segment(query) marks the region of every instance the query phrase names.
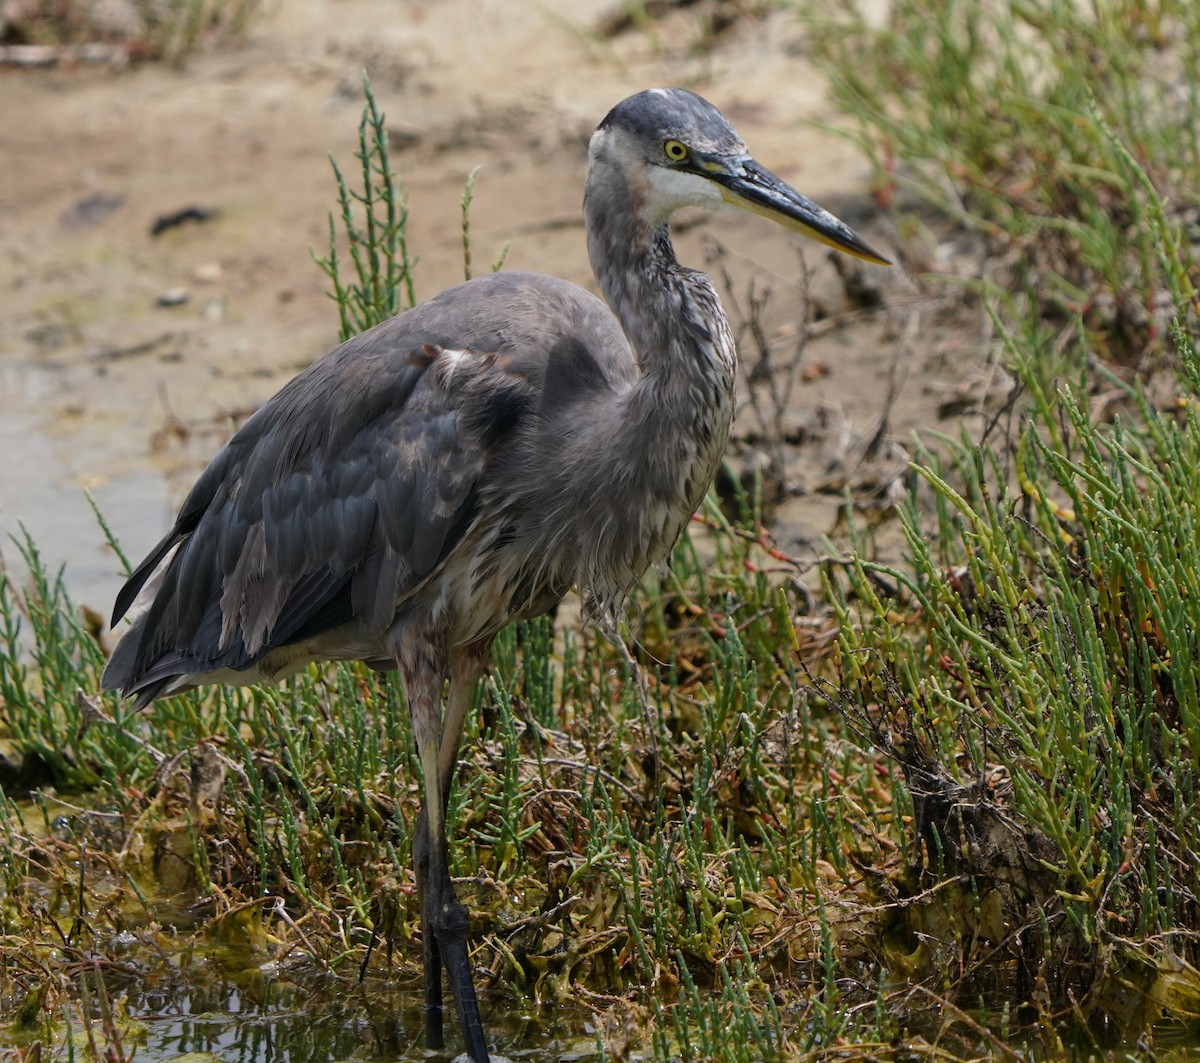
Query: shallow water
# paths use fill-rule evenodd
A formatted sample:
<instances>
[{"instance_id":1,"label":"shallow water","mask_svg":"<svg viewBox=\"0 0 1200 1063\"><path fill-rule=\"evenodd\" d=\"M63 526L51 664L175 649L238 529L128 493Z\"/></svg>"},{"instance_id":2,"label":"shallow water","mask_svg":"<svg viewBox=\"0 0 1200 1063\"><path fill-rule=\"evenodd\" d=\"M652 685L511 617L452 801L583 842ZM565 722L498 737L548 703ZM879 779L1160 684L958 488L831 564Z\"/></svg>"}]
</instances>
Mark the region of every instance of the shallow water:
<instances>
[{"instance_id":1,"label":"shallow water","mask_svg":"<svg viewBox=\"0 0 1200 1063\"><path fill-rule=\"evenodd\" d=\"M68 586L75 602L106 612L122 582L119 560L108 546L86 498L90 492L118 539L134 549L165 527L175 500L161 470L149 462L120 461L121 438L107 432L89 434L87 446L81 446L77 435L50 415L55 402L73 389L66 372L0 357L0 558L18 573L24 569L17 543L27 532L52 572L66 562Z\"/></svg>"},{"instance_id":2,"label":"shallow water","mask_svg":"<svg viewBox=\"0 0 1200 1063\"><path fill-rule=\"evenodd\" d=\"M264 979L251 979L245 986L227 982L184 993L134 987L129 993L128 1010L144 1031L135 1053L138 1061L176 1061L192 1053L224 1063L327 1063L351 1059L447 1061L458 1057L452 1020L447 1016L448 1050L439 1053L424 1049L421 1028L421 1001L413 994L394 994L383 1007L375 995L323 992L316 986L312 992ZM586 1010L566 1007L553 1016L515 1012L505 1016L502 1001L489 1006L484 1003L488 1031L494 1047L504 1058L538 1063L597 1060L601 1058Z\"/></svg>"},{"instance_id":3,"label":"shallow water","mask_svg":"<svg viewBox=\"0 0 1200 1063\"><path fill-rule=\"evenodd\" d=\"M448 1063L462 1052L451 997L446 992L446 1051L433 1052L424 1048L423 997L418 981L391 966L380 951L365 982L358 982L353 971L334 977L300 952L269 960L235 934L231 942L205 926L210 906L192 890L166 897L149 894L150 908L116 886L102 862L89 862L86 878L95 894L92 903L116 906L102 923L124 928L95 942L103 961L81 973L80 993L96 1020L95 1034L104 1028L102 998L110 1003L125 1054L142 1063L174 1063L187 1056L190 1063L314 1063L361 1059ZM538 1007L501 987L480 993L480 1004L496 1063L506 1059L542 1063L601 1060L592 1010L568 1002ZM69 843L86 833L90 848L115 848L126 837L122 819L49 797L14 805L23 836ZM72 1029L56 1028L58 1045L82 1042L79 1003L67 1003L60 1014ZM53 885L38 878L26 882L30 894L49 904ZM96 974L102 974L103 994L97 992Z\"/></svg>"}]
</instances>

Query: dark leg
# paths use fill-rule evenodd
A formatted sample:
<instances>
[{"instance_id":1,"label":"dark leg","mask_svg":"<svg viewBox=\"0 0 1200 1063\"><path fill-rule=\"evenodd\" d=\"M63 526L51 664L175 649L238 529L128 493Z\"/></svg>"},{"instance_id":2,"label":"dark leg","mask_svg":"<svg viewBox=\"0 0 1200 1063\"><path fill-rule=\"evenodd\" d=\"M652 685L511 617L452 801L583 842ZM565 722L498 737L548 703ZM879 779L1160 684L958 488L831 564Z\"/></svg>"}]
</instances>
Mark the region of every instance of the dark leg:
<instances>
[{"instance_id":1,"label":"dark leg","mask_svg":"<svg viewBox=\"0 0 1200 1063\"><path fill-rule=\"evenodd\" d=\"M425 975L426 1036L428 1048L444 1047L441 969L445 966L468 1054L475 1063L490 1063L473 984L467 940L470 917L455 895L448 871L445 814L455 757L443 772L444 748L452 738L456 751L470 686L464 694L464 675L456 673L462 662L460 653L454 655L455 672L450 687L445 738L441 713L441 693L445 671L432 658L432 643L412 638L397 655L406 688L424 779L424 802L414 841L414 860L421 906ZM472 686L478 672L469 677Z\"/></svg>"},{"instance_id":2,"label":"dark leg","mask_svg":"<svg viewBox=\"0 0 1200 1063\"><path fill-rule=\"evenodd\" d=\"M457 898L448 872L444 833L440 840L431 837L432 860L430 865L429 900L426 909L426 924L431 931L445 967L467 1052L474 1063L489 1063L489 1056L473 983L468 944L469 914ZM427 970L427 1000L429 995L429 974ZM430 1026L427 1013L427 1031Z\"/></svg>"},{"instance_id":3,"label":"dark leg","mask_svg":"<svg viewBox=\"0 0 1200 1063\"><path fill-rule=\"evenodd\" d=\"M424 977L425 983L425 1012L426 1044L429 1049L440 1049L444 1047L443 1023L442 960L436 936L433 932L429 904L432 896L430 882L430 855L432 847L428 832L427 816L423 808L418 819L413 840L414 860L421 914Z\"/></svg>"},{"instance_id":4,"label":"dark leg","mask_svg":"<svg viewBox=\"0 0 1200 1063\"><path fill-rule=\"evenodd\" d=\"M438 768L440 786L442 835L440 841L430 833L430 853L440 853L440 865L444 872L444 891L441 912L443 922L437 937L468 1054L476 1063L488 1063L488 1054L472 976L467 938L469 931L469 915L455 895L448 871L448 853L444 825L453 777L457 765L463 727L472 694L487 662L492 640L489 638L474 645L452 649L450 660L450 682L442 728ZM436 856L431 866L438 866Z\"/></svg>"}]
</instances>

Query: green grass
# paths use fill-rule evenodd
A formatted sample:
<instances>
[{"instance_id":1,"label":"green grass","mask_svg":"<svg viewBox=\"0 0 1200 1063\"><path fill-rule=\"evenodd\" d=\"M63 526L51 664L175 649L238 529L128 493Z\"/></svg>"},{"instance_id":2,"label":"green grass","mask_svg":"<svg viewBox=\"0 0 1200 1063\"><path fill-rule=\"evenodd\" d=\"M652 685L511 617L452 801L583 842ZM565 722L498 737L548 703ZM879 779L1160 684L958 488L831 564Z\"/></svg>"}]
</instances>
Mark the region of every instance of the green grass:
<instances>
[{"instance_id":1,"label":"green grass","mask_svg":"<svg viewBox=\"0 0 1200 1063\"><path fill-rule=\"evenodd\" d=\"M1118 0L1086 6L1051 0L973 5L902 0L882 27L816 17L817 51L852 122L851 135L875 158L880 195L895 198L909 262L927 261L929 232L976 233L987 258L975 286L1021 394L1015 426L1005 436L991 420L979 445L966 432L919 449L914 487L900 513L909 546L905 566L880 567L860 555L848 578L826 585L840 616L839 672L820 685L861 734L900 765L913 804L909 867L883 941L883 956L953 1006L1031 1018L1090 1048L1141 1036L1196 1037L1197 842L1193 781L1200 742L1195 709L1197 399L1195 222L1200 122L1195 5Z\"/></svg>"},{"instance_id":2,"label":"green grass","mask_svg":"<svg viewBox=\"0 0 1200 1063\"><path fill-rule=\"evenodd\" d=\"M314 255L314 260L334 285L330 296L337 305L340 321L339 339L344 340L416 304L414 260L410 257L407 242L407 196L396 173L390 167L387 129L364 73L363 84L367 101L359 126L359 149L357 153L362 188L351 190L337 161L330 158L338 190L340 212L329 216L330 248L327 256ZM464 247L468 247L467 222L471 183L463 200ZM353 268L354 277L348 277L339 250L343 239Z\"/></svg>"},{"instance_id":3,"label":"green grass","mask_svg":"<svg viewBox=\"0 0 1200 1063\"><path fill-rule=\"evenodd\" d=\"M939 923L957 937L908 960L911 969L957 988L951 999L995 990L1050 1022L1074 1002L1080 1018L1131 1040L1160 1020L1196 1035L1194 1004L1200 1000L1195 943L1200 842L1195 815L1195 772L1200 745L1196 679L1197 561L1195 473L1200 462L1200 428L1193 389L1182 392L1180 413L1161 415L1140 402L1135 417L1099 431L1092 423L1086 397L1078 391L1039 392L1029 371L1033 405L1016 445L1017 487L997 452L948 442L941 458L925 453L919 471L935 513L933 530L911 502L902 513L911 558L903 570L860 562L843 588L830 588L842 611L840 676L830 695L871 740L899 763L914 803L915 832L907 892L954 881L941 897ZM892 947L917 951L930 912L897 913ZM1185 339L1179 352L1194 381L1195 343ZM886 598L878 589L881 574L898 589Z\"/></svg>"},{"instance_id":4,"label":"green grass","mask_svg":"<svg viewBox=\"0 0 1200 1063\"><path fill-rule=\"evenodd\" d=\"M1195 224L1200 170L1200 8L1186 0L986 0L897 0L883 25L871 27L852 7L813 0L804 5L818 60L850 122L845 130L874 162L877 196L900 205L897 217L911 265L937 272L934 244L947 221L982 240L982 277L1018 300L1014 312L1066 333L1064 351L1076 364L1088 356L1143 369L1172 354L1169 326L1174 315L1196 315L1195 261L1183 230ZM1162 232L1153 215L1156 202L1164 208L1177 253L1164 266ZM1043 368L1043 380L1051 380L1064 364L1059 357ZM931 233L919 202L943 220Z\"/></svg>"},{"instance_id":5,"label":"green grass","mask_svg":"<svg viewBox=\"0 0 1200 1063\"><path fill-rule=\"evenodd\" d=\"M1195 92L1169 74L1195 58L1192 8L1135 1L1095 6L1076 41L1058 3L927 6L902 0L882 29L851 22L817 38L862 143L879 162L881 196L902 180L936 210L894 197L906 260L919 263L933 229L979 238L988 268L972 281L1022 396L1010 422L921 444L900 518L908 547L904 564L881 566L864 547L830 552L814 611L795 588L798 566L771 548L750 495L707 504L664 575L648 577L625 616L644 684L598 633L543 619L505 631L470 723L450 811L453 870L473 919L474 960L494 1029L512 1012L552 1018L569 1001L590 1018L600 1058L713 1059L1090 1054L1197 1038L1200 845L1195 813L1200 710L1196 638L1200 589L1200 392L1193 251ZM309 670L280 688L166 698L136 716L92 700L103 655L56 572L25 542L29 580L0 579L0 737L38 782L33 801L0 800L0 1027L21 1053L136 1055L139 1028L122 1010L120 979L248 978L266 962L292 986L319 984L373 1050L402 1051L421 1024L413 998L397 1006L388 988L419 986L418 910L409 859L420 794L407 713L396 685L354 665ZM401 189L389 168L382 116L369 95L360 138L361 191L342 179L326 269L347 331L365 327L415 300ZM1097 307L1145 308L1132 332ZM1154 400L1129 367L1156 368Z\"/></svg>"}]
</instances>

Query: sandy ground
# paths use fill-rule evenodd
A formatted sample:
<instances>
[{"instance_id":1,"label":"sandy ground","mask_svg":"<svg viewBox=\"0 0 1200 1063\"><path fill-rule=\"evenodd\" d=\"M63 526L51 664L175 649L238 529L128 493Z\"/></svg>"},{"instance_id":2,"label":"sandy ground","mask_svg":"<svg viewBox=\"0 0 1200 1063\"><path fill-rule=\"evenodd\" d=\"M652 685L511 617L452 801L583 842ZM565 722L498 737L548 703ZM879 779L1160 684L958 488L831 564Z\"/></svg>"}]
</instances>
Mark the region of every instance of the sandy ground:
<instances>
[{"instance_id":1,"label":"sandy ground","mask_svg":"<svg viewBox=\"0 0 1200 1063\"><path fill-rule=\"evenodd\" d=\"M282 0L252 24L244 43L195 55L181 68L0 70L0 528L6 560L16 556L7 539L23 521L50 562L64 562L75 598L106 612L120 578L83 495L91 490L129 554L140 556L164 530L194 476L227 435L228 426L336 342L337 317L309 250L326 248L334 189L328 155L351 172L365 68L397 142L392 159L410 191L410 245L419 256L418 295L424 298L462 277L459 203L465 177L479 165L471 220L477 272L508 246L507 266L560 274L592 288L579 211L587 135L613 102L649 84L680 84L702 92L727 112L759 159L890 251L893 237L869 196L867 163L846 141L809 123L834 119L822 82L806 61L803 28L791 14L741 18L708 50L697 8L676 11L647 32L597 35L612 0L579 0L551 5L477 0ZM765 323L778 359L791 360L806 305L821 317L801 360L783 420L796 445L786 448L788 498L774 513L782 547L798 553L818 551L820 536L836 528L839 483L862 472L856 455L876 433L892 379L901 385L883 434L885 445L935 421L939 404L977 359L971 337L940 329L903 271L877 271L885 308L868 312L850 308L829 254L755 218L688 219L677 243L682 259L701 265L711 239L723 245L739 303L769 287ZM151 236L156 218L194 205L218 214ZM738 433L754 438L757 417L750 406L739 414ZM894 473L904 452L887 445L876 453ZM182 288L188 300L172 307L156 305L162 293Z\"/></svg>"}]
</instances>

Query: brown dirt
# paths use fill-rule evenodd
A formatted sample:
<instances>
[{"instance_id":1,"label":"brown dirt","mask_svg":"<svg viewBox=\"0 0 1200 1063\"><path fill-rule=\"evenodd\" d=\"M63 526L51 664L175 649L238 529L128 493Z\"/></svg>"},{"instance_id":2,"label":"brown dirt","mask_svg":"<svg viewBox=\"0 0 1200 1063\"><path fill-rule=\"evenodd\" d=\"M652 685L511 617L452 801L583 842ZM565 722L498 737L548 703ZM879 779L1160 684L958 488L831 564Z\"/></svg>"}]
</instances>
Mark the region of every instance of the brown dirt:
<instances>
[{"instance_id":1,"label":"brown dirt","mask_svg":"<svg viewBox=\"0 0 1200 1063\"><path fill-rule=\"evenodd\" d=\"M594 287L585 255L579 209L587 135L613 102L649 84L682 84L705 94L729 114L758 158L888 249L895 242L869 197L867 163L847 142L808 123L833 120L821 80L805 59L804 29L791 14L742 15L708 48L699 7L678 9L647 29L606 37L595 32L615 10L611 0L577 0L552 6L476 0L290 0L253 22L244 44L195 54L182 66L0 71L0 529L7 537L24 521L50 562L66 561L75 597L105 609L119 580L81 492L91 489L129 553L138 556L159 536L198 469L221 443L230 424L336 342L336 315L309 249L325 249L334 194L329 153L351 173L364 67L398 140L392 159L410 191L410 246L419 254L418 295L424 298L462 277L459 201L468 172L480 165L471 219L477 272L509 244L507 267L540 269ZM707 240L720 241L741 303L751 282L774 292L764 319L778 358L791 359L805 298L801 253L810 273L808 300L824 317L806 348L784 422L795 443L781 451L790 493L774 515L782 548L817 553L820 536L835 530L842 482L861 488L897 475L905 454L890 443L935 422L941 397L982 361L982 343L931 320L932 308L902 271L868 270L883 287L885 309L854 312L828 255L755 218L687 219L677 242L683 260L702 265ZM218 213L151 236L155 219L194 205ZM901 382L878 449L858 463L886 408L892 368ZM738 419L741 435L755 435L755 413L747 407ZM185 287L182 305L156 306L160 294Z\"/></svg>"}]
</instances>

